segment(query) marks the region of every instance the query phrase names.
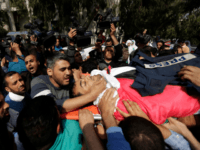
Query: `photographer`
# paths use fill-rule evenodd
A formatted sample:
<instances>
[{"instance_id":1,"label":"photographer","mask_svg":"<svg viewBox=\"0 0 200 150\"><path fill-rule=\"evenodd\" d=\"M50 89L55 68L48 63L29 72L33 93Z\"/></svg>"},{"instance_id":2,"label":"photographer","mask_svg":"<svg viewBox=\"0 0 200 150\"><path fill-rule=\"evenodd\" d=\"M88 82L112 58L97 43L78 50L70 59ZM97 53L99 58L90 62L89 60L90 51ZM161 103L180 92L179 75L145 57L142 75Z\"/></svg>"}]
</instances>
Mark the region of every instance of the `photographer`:
<instances>
[{"instance_id":1,"label":"photographer","mask_svg":"<svg viewBox=\"0 0 200 150\"><path fill-rule=\"evenodd\" d=\"M130 61L131 61L133 57L134 57L138 50L144 48L146 45L147 47L150 41L150 35L144 34L146 35L143 35L139 33L137 34L136 34L135 38L134 38L136 42L136 44L138 47L138 49L134 51L130 54Z\"/></svg>"},{"instance_id":2,"label":"photographer","mask_svg":"<svg viewBox=\"0 0 200 150\"><path fill-rule=\"evenodd\" d=\"M20 49L20 47L18 43L13 43L15 42L11 43L10 42L9 55L7 55L1 60L3 60L1 64L2 68L3 68L4 72L15 71L19 73L24 72L22 71L27 71L24 60L24 57ZM9 69L6 69L7 68Z\"/></svg>"}]
</instances>

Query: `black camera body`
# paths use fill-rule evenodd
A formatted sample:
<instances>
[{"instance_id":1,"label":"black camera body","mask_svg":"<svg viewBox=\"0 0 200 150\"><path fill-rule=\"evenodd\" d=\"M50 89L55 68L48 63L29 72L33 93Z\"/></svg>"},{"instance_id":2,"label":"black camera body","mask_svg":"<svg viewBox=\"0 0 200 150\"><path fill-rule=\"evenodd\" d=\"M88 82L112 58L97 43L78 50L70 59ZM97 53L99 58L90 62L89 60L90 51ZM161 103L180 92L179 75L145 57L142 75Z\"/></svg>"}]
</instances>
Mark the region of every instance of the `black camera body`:
<instances>
[{"instance_id":1,"label":"black camera body","mask_svg":"<svg viewBox=\"0 0 200 150\"><path fill-rule=\"evenodd\" d=\"M19 35L18 34L15 38L14 43L20 44L23 38Z\"/></svg>"},{"instance_id":2,"label":"black camera body","mask_svg":"<svg viewBox=\"0 0 200 150\"><path fill-rule=\"evenodd\" d=\"M91 36L93 35L92 32L88 31L89 32L86 32L87 28L81 26L80 24L74 16L71 16L70 19L72 20L72 24L71 28L74 29L76 29L77 34L74 38L74 41L77 45L77 47L85 47L90 45L91 43ZM70 27L69 30L70 32Z\"/></svg>"},{"instance_id":3,"label":"black camera body","mask_svg":"<svg viewBox=\"0 0 200 150\"><path fill-rule=\"evenodd\" d=\"M54 44L55 46L56 38L54 35L54 34L53 30L52 32L50 31L48 32L43 29L44 24L41 20L37 19L32 21L34 23L28 23L24 25L24 28L29 29L30 29L29 36L35 35L37 36L37 40L38 42L34 44L37 45L44 45L45 48L49 48L53 46Z\"/></svg>"},{"instance_id":4,"label":"black camera body","mask_svg":"<svg viewBox=\"0 0 200 150\"><path fill-rule=\"evenodd\" d=\"M110 7L106 12L105 14L97 14L95 18L94 17L94 21L98 22L97 23L97 28L102 29L108 29L110 28L110 24L113 23L115 24L120 21L120 17L113 17L112 13L112 9Z\"/></svg>"},{"instance_id":5,"label":"black camera body","mask_svg":"<svg viewBox=\"0 0 200 150\"><path fill-rule=\"evenodd\" d=\"M0 44L0 59L2 59L7 53L9 56L10 52L9 47L10 47L10 43L12 40L12 38L10 37L5 37L0 40L2 40L3 40L3 42L1 41Z\"/></svg>"}]
</instances>

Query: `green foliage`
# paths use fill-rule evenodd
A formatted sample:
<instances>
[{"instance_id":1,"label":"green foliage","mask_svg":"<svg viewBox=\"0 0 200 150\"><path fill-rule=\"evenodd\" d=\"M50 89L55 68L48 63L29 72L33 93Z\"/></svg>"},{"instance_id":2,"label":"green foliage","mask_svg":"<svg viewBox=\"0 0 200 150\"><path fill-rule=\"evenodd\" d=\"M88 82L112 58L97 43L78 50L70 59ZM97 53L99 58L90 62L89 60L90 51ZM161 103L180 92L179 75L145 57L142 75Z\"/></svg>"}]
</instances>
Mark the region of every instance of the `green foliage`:
<instances>
[{"instance_id":1,"label":"green foliage","mask_svg":"<svg viewBox=\"0 0 200 150\"><path fill-rule=\"evenodd\" d=\"M17 7L17 11L18 15L20 15L21 18L29 16L26 14L28 14L27 7L26 9L26 4L25 0L10 0L11 4L10 3L10 7Z\"/></svg>"},{"instance_id":2,"label":"green foliage","mask_svg":"<svg viewBox=\"0 0 200 150\"><path fill-rule=\"evenodd\" d=\"M129 0L120 0L120 10L121 22L125 24L122 27L126 37L133 37L136 33L140 32L141 33L144 29L148 29L148 34L153 35L159 35L163 38L173 38L178 37L176 38L182 37L186 39L193 39L195 34L199 29L199 25L200 17L199 19L198 9L200 5L200 1L190 0L192 1L174 0L133 0L135 1ZM185 17L188 12L190 14L186 17ZM195 9L195 14L193 13Z\"/></svg>"},{"instance_id":3,"label":"green foliage","mask_svg":"<svg viewBox=\"0 0 200 150\"><path fill-rule=\"evenodd\" d=\"M0 26L3 26L5 24L3 23L8 24L9 24L9 22L8 17L6 12L1 10L0 13L1 22L0 20Z\"/></svg>"},{"instance_id":4,"label":"green foliage","mask_svg":"<svg viewBox=\"0 0 200 150\"><path fill-rule=\"evenodd\" d=\"M85 19L85 25L88 26L88 25L91 21L93 19L94 15L96 12L96 8L104 8L106 5L104 1L105 0L98 0L98 4L96 1L97 0L73 0L75 1L69 0L61 0L59 1L55 1L56 6L58 7L59 15L59 21L58 26L64 29L66 29L70 26L71 20L70 21L70 16L74 15L80 22L81 17L79 13L80 12L88 11L87 12L87 16Z\"/></svg>"},{"instance_id":5,"label":"green foliage","mask_svg":"<svg viewBox=\"0 0 200 150\"><path fill-rule=\"evenodd\" d=\"M9 31L7 31L2 27L0 25L0 38L5 37L8 32Z\"/></svg>"}]
</instances>

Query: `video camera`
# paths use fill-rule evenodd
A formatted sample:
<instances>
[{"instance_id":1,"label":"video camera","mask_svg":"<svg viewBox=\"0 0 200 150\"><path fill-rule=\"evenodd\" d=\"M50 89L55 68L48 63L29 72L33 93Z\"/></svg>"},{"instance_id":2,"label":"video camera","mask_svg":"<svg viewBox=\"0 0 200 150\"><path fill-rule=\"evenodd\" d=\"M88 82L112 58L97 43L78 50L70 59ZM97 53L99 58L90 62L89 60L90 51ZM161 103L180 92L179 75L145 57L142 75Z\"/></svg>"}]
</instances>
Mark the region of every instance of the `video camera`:
<instances>
[{"instance_id":1,"label":"video camera","mask_svg":"<svg viewBox=\"0 0 200 150\"><path fill-rule=\"evenodd\" d=\"M74 37L74 41L77 45L77 47L83 47L87 46L91 44L91 36L93 35L91 31L87 31L86 32L87 28L81 26L80 24L75 17L76 16L71 16L70 18L72 22L72 27L71 27L72 29L76 29L77 33L78 34ZM70 27L69 30L70 31Z\"/></svg>"},{"instance_id":2,"label":"video camera","mask_svg":"<svg viewBox=\"0 0 200 150\"><path fill-rule=\"evenodd\" d=\"M95 18L94 17L94 21L98 22L97 23L97 28L104 29L108 29L110 28L110 24L113 23L115 24L116 23L120 21L120 18L118 17L113 17L112 13L112 9L110 7L106 12L105 14L97 14Z\"/></svg>"},{"instance_id":3,"label":"video camera","mask_svg":"<svg viewBox=\"0 0 200 150\"><path fill-rule=\"evenodd\" d=\"M5 37L1 39L0 46L0 59L1 59L7 54L5 53L9 54L10 50L9 51L10 43L12 40L12 38L10 37Z\"/></svg>"},{"instance_id":4,"label":"video camera","mask_svg":"<svg viewBox=\"0 0 200 150\"><path fill-rule=\"evenodd\" d=\"M24 25L24 28L29 29L30 29L29 36L35 35L37 36L37 40L38 42L34 44L37 45L44 45L45 48L49 48L53 46L54 44L55 46L56 38L54 35L54 32L52 31L47 32L43 29L44 25L44 24L40 19L36 19L32 21L34 23L28 23Z\"/></svg>"}]
</instances>

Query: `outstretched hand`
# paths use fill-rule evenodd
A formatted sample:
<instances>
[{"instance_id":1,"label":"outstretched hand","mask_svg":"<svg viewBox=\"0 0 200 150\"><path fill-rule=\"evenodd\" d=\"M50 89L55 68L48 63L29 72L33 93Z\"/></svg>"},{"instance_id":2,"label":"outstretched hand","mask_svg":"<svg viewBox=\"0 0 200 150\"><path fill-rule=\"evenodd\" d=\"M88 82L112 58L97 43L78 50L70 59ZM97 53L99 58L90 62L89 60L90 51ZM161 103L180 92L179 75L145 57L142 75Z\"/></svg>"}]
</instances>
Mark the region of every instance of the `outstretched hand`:
<instances>
[{"instance_id":1,"label":"outstretched hand","mask_svg":"<svg viewBox=\"0 0 200 150\"><path fill-rule=\"evenodd\" d=\"M106 88L106 86L107 82L102 78L102 79L94 83L92 87L91 86L91 91L90 91L92 95L91 95L95 100L99 95L99 94L103 92Z\"/></svg>"},{"instance_id":2,"label":"outstretched hand","mask_svg":"<svg viewBox=\"0 0 200 150\"><path fill-rule=\"evenodd\" d=\"M7 66L5 65L8 64L10 62L4 57L1 61L1 67Z\"/></svg>"},{"instance_id":3,"label":"outstretched hand","mask_svg":"<svg viewBox=\"0 0 200 150\"><path fill-rule=\"evenodd\" d=\"M193 66L184 66L180 71L178 74L181 78L183 80L188 80L192 82L194 84L198 86L200 86L200 68Z\"/></svg>"},{"instance_id":4,"label":"outstretched hand","mask_svg":"<svg viewBox=\"0 0 200 150\"><path fill-rule=\"evenodd\" d=\"M87 124L90 125L88 124L94 125L94 120L93 113L90 111L86 109L81 109L83 110L79 110L79 124L81 129L83 130L83 129Z\"/></svg>"},{"instance_id":5,"label":"outstretched hand","mask_svg":"<svg viewBox=\"0 0 200 150\"><path fill-rule=\"evenodd\" d=\"M107 116L108 115L113 115L115 107L116 100L119 98L118 93L114 98L113 96L116 90L115 88L110 88L109 90L108 88L100 100L99 104L98 106L102 114L103 115Z\"/></svg>"},{"instance_id":6,"label":"outstretched hand","mask_svg":"<svg viewBox=\"0 0 200 150\"><path fill-rule=\"evenodd\" d=\"M115 26L112 22L111 24L110 29L110 34L111 36L115 34L116 30Z\"/></svg>"},{"instance_id":7,"label":"outstretched hand","mask_svg":"<svg viewBox=\"0 0 200 150\"><path fill-rule=\"evenodd\" d=\"M82 75L80 70L76 69L72 69L72 73L75 81L79 80L80 78L81 80Z\"/></svg>"},{"instance_id":8,"label":"outstretched hand","mask_svg":"<svg viewBox=\"0 0 200 150\"><path fill-rule=\"evenodd\" d=\"M144 118L148 120L150 120L147 115L143 112L137 103L132 101L128 100L127 101L123 100L123 104L124 104L128 112L128 114L122 111L118 108L116 108L122 116L126 118L127 117L132 116L136 116Z\"/></svg>"},{"instance_id":9,"label":"outstretched hand","mask_svg":"<svg viewBox=\"0 0 200 150\"><path fill-rule=\"evenodd\" d=\"M115 119L113 114L114 114L115 105L116 101L119 98L118 93L114 98L113 96L116 91L116 89L112 88L108 89L107 89L100 101L99 105L98 106L101 112L101 113L103 120L104 123L106 128L108 129L110 127L117 126L117 123Z\"/></svg>"},{"instance_id":10,"label":"outstretched hand","mask_svg":"<svg viewBox=\"0 0 200 150\"><path fill-rule=\"evenodd\" d=\"M168 119L169 122L163 125L164 126L167 128L172 130L184 136L186 131L188 130L187 126L183 123L171 117L169 118Z\"/></svg>"},{"instance_id":11,"label":"outstretched hand","mask_svg":"<svg viewBox=\"0 0 200 150\"><path fill-rule=\"evenodd\" d=\"M69 38L71 38L71 39L75 36L77 35L77 30L75 29L70 28L70 31L68 33Z\"/></svg>"}]
</instances>

